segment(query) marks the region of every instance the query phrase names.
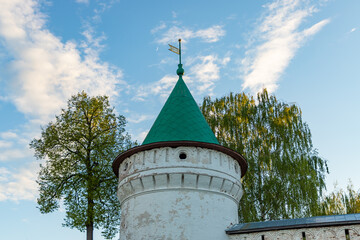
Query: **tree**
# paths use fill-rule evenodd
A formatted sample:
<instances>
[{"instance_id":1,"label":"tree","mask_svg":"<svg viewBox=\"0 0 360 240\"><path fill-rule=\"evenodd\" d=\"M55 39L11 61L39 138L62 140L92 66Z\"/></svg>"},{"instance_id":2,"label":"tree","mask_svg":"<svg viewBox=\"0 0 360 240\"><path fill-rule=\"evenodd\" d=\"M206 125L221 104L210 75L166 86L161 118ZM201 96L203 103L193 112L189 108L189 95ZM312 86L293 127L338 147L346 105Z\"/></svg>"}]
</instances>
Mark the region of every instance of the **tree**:
<instances>
[{"instance_id":1,"label":"tree","mask_svg":"<svg viewBox=\"0 0 360 240\"><path fill-rule=\"evenodd\" d=\"M32 140L29 146L35 150L35 156L39 159L46 159L45 163L41 167L38 177L39 191L40 195L37 201L41 213L49 213L59 208L60 203L64 204L66 211L65 226L87 232L87 240L93 240L93 228L103 228L103 236L108 239L113 238L117 231L120 223L119 219L120 205L116 196L117 180L112 171L112 160L121 152L132 146L129 135L125 133L124 127L126 122L124 116L116 116L109 104L108 97L104 96L89 97L84 91L74 96L68 101L67 109L62 109L61 114L57 116L54 122L50 122L46 127L42 129L41 138Z\"/></svg>"},{"instance_id":2,"label":"tree","mask_svg":"<svg viewBox=\"0 0 360 240\"><path fill-rule=\"evenodd\" d=\"M257 97L257 101L243 93L239 94L231 93L227 96L213 100L208 96L204 100L201 109L210 126L221 144L243 154L247 160L249 168L243 179L244 194L240 203L239 212L240 220L246 222L293 218L314 215L319 207L319 197L325 188L324 178L328 171L326 161L319 157L312 145L310 129L306 123L302 121L302 114L299 107L278 101L275 96L269 96L265 89Z\"/></svg>"},{"instance_id":3,"label":"tree","mask_svg":"<svg viewBox=\"0 0 360 240\"><path fill-rule=\"evenodd\" d=\"M319 215L330 215L343 214L360 213L360 191L356 192L353 187L353 185L350 180L347 189L347 193L342 189L338 189L335 184L334 191L327 195L323 197L320 203L320 210Z\"/></svg>"}]
</instances>

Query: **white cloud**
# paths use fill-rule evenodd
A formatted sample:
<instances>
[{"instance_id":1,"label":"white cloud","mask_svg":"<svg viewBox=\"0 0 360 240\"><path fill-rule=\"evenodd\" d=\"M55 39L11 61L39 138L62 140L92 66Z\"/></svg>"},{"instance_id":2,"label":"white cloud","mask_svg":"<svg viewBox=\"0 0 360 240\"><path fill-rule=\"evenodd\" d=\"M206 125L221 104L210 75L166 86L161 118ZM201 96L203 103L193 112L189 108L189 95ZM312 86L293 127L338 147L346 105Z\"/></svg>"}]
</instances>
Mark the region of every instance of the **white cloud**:
<instances>
[{"instance_id":1,"label":"white cloud","mask_svg":"<svg viewBox=\"0 0 360 240\"><path fill-rule=\"evenodd\" d=\"M73 94L83 89L92 95L109 95L111 99L115 99L120 89L126 89L127 85L122 79L122 73L120 69L100 60L99 54L103 47L101 42L106 38L103 36L97 37L89 24L84 28L88 29L83 33L85 40L81 42L68 41L64 42L47 29L46 21L47 17L40 12L40 0L0 0L0 41L1 47L13 61L6 68L10 87L6 96L1 96L0 100L13 102L18 110L26 115L29 122L21 126L21 131L14 131L0 132L0 145L1 149L0 162L16 160L18 164L21 158L23 166L17 169L0 168L0 201L10 200L14 201L25 200L35 200L37 193L37 185L35 181L38 169L38 163L28 164L33 154L28 145L31 139L39 135L39 125L46 123L66 104L66 100ZM116 1L98 0L97 9L94 13L96 18Z\"/></svg>"},{"instance_id":2,"label":"white cloud","mask_svg":"<svg viewBox=\"0 0 360 240\"><path fill-rule=\"evenodd\" d=\"M0 140L0 148L7 148L11 147L13 143L11 142Z\"/></svg>"},{"instance_id":3,"label":"white cloud","mask_svg":"<svg viewBox=\"0 0 360 240\"><path fill-rule=\"evenodd\" d=\"M174 75L166 75L158 81L145 85L140 86L135 89L136 91L135 95L132 99L132 100L139 101L145 101L148 96L151 95L158 95L165 99L169 96L170 93L178 79L178 76Z\"/></svg>"},{"instance_id":4,"label":"white cloud","mask_svg":"<svg viewBox=\"0 0 360 240\"><path fill-rule=\"evenodd\" d=\"M74 42L70 41L64 43L47 29L45 23L45 16L39 12L39 3L35 0L2 0L0 11L0 38L2 43L14 60L9 66L12 86L9 96L10 100L14 103L19 111L42 123L47 122L65 103L69 97L79 91L84 90L92 95L105 94L113 97L118 94L117 84L125 84L122 80L122 71L99 59L100 43L103 37L98 38L94 37L92 32L88 31L84 33L86 40L80 45Z\"/></svg>"},{"instance_id":5,"label":"white cloud","mask_svg":"<svg viewBox=\"0 0 360 240\"><path fill-rule=\"evenodd\" d=\"M222 26L217 25L206 29L202 29L195 32L195 37L197 37L202 38L204 41L209 42L216 42L220 40L220 38L224 36L225 34L225 30L223 30Z\"/></svg>"},{"instance_id":6,"label":"white cloud","mask_svg":"<svg viewBox=\"0 0 360 240\"><path fill-rule=\"evenodd\" d=\"M2 167L1 169L0 167L0 182L2 182L7 181L8 177L8 176L10 173L7 169Z\"/></svg>"},{"instance_id":7,"label":"white cloud","mask_svg":"<svg viewBox=\"0 0 360 240\"><path fill-rule=\"evenodd\" d=\"M350 30L350 34L351 33L357 30L357 28L353 28Z\"/></svg>"},{"instance_id":8,"label":"white cloud","mask_svg":"<svg viewBox=\"0 0 360 240\"><path fill-rule=\"evenodd\" d=\"M232 14L228 16L227 19L230 20L234 20L238 17L237 16L236 14Z\"/></svg>"},{"instance_id":9,"label":"white cloud","mask_svg":"<svg viewBox=\"0 0 360 240\"><path fill-rule=\"evenodd\" d=\"M23 148L24 149L17 148L16 149L12 149L2 150L0 156L0 162L9 161L10 161L27 157L31 157L31 153L29 149Z\"/></svg>"},{"instance_id":10,"label":"white cloud","mask_svg":"<svg viewBox=\"0 0 360 240\"><path fill-rule=\"evenodd\" d=\"M127 121L131 123L138 123L151 119L155 118L154 117L153 115L135 115L133 116L127 117Z\"/></svg>"},{"instance_id":11,"label":"white cloud","mask_svg":"<svg viewBox=\"0 0 360 240\"><path fill-rule=\"evenodd\" d=\"M156 95L161 95L159 96L165 97L169 95L170 93L170 92L175 85L178 79L178 76L172 75L167 75L165 76L154 84L153 86L152 84L150 91Z\"/></svg>"},{"instance_id":12,"label":"white cloud","mask_svg":"<svg viewBox=\"0 0 360 240\"><path fill-rule=\"evenodd\" d=\"M34 132L28 131L25 129L21 131L21 135L13 132L14 131L0 132L0 147L1 151L0 158L0 162L10 161L27 158L31 157L34 154L30 151L29 147L29 143L30 141L33 137L35 135ZM32 131L35 127L31 127Z\"/></svg>"},{"instance_id":13,"label":"white cloud","mask_svg":"<svg viewBox=\"0 0 360 240\"><path fill-rule=\"evenodd\" d=\"M119 0L96 0L95 2L97 6L96 7L94 10L94 17L93 15L92 20L96 22L100 22L101 20L101 16L104 12L112 7L115 3L119 2ZM79 0L81 1L83 0Z\"/></svg>"},{"instance_id":14,"label":"white cloud","mask_svg":"<svg viewBox=\"0 0 360 240\"><path fill-rule=\"evenodd\" d=\"M212 95L213 90L215 86L215 82L220 78L220 65L226 65L230 61L230 57L225 57L221 59L214 55L208 55L206 56L201 56L197 57L188 63L193 66L190 69L190 74L193 80L197 90L197 94L201 94L205 93L209 95Z\"/></svg>"},{"instance_id":15,"label":"white cloud","mask_svg":"<svg viewBox=\"0 0 360 240\"><path fill-rule=\"evenodd\" d=\"M263 88L267 88L269 92L275 91L278 87L277 82L294 56L296 52L309 37L315 34L331 21L328 19L323 20L301 31L300 26L304 19L316 11L315 7L306 5L303 1L297 0L285 0L283 1L274 1L273 3L265 5L267 12L265 17L261 18L260 24L253 37L254 42L250 43L250 49L246 52L245 57L242 61L243 67L244 79L243 88L249 88L253 94L259 92Z\"/></svg>"},{"instance_id":16,"label":"white cloud","mask_svg":"<svg viewBox=\"0 0 360 240\"><path fill-rule=\"evenodd\" d=\"M0 94L0 101L4 101L5 102L9 100L9 98L5 96L1 96ZM1 53L0 52L0 54L1 54Z\"/></svg>"},{"instance_id":17,"label":"white cloud","mask_svg":"<svg viewBox=\"0 0 360 240\"><path fill-rule=\"evenodd\" d=\"M195 31L192 30L188 28L180 28L176 26L171 27L167 31L162 34L161 38L160 38L155 41L161 44L167 44L175 41L180 38L185 42L193 38L199 38L206 42L215 42L219 41L221 37L225 36L226 33L222 26L218 25L215 25L208 28Z\"/></svg>"},{"instance_id":18,"label":"white cloud","mask_svg":"<svg viewBox=\"0 0 360 240\"><path fill-rule=\"evenodd\" d=\"M39 168L38 164L33 163L33 164L27 166L19 169L17 169L12 172L5 168L0 168L0 201L13 200L11 201L30 200L35 200L38 193L36 179Z\"/></svg>"},{"instance_id":19,"label":"white cloud","mask_svg":"<svg viewBox=\"0 0 360 240\"><path fill-rule=\"evenodd\" d=\"M329 23L330 23L330 19L325 19L315 24L309 28L306 29L302 32L304 37L312 36L313 35L320 31L323 27Z\"/></svg>"},{"instance_id":20,"label":"white cloud","mask_svg":"<svg viewBox=\"0 0 360 240\"><path fill-rule=\"evenodd\" d=\"M142 143L147 135L148 133L148 131L143 131L141 132L135 136L133 136L133 140L134 139L140 143Z\"/></svg>"},{"instance_id":21,"label":"white cloud","mask_svg":"<svg viewBox=\"0 0 360 240\"><path fill-rule=\"evenodd\" d=\"M154 34L159 31L165 28L166 28L166 24L163 22L161 23L150 31L152 32L150 33Z\"/></svg>"},{"instance_id":22,"label":"white cloud","mask_svg":"<svg viewBox=\"0 0 360 240\"><path fill-rule=\"evenodd\" d=\"M89 2L89 0L76 0L77 3L83 3L88 4Z\"/></svg>"},{"instance_id":23,"label":"white cloud","mask_svg":"<svg viewBox=\"0 0 360 240\"><path fill-rule=\"evenodd\" d=\"M215 82L220 78L220 73L221 67L225 66L231 59L227 54L224 58L220 58L215 55L200 56L193 58L187 58L186 63L190 66L189 71L185 71L184 77L183 78L186 83L193 94L197 95L200 94L212 95L215 86ZM145 86L140 86L135 89L136 92L132 100L139 101L144 101L151 95L155 95L159 96L165 101L169 95L174 87L178 79L178 75L166 75L158 81L149 84Z\"/></svg>"},{"instance_id":24,"label":"white cloud","mask_svg":"<svg viewBox=\"0 0 360 240\"><path fill-rule=\"evenodd\" d=\"M18 138L18 135L15 133L11 131L6 131L8 132L2 132L0 133L0 137L4 139L14 139Z\"/></svg>"}]
</instances>

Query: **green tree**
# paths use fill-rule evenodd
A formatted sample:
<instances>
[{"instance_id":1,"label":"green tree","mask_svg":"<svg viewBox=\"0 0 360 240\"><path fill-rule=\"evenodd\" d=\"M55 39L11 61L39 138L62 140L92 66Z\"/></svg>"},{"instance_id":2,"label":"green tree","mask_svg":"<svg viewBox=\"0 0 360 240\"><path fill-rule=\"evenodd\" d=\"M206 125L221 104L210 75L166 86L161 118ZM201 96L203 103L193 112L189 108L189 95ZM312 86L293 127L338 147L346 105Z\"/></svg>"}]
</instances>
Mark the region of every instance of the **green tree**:
<instances>
[{"instance_id":1,"label":"green tree","mask_svg":"<svg viewBox=\"0 0 360 240\"><path fill-rule=\"evenodd\" d=\"M41 138L32 140L29 146L35 150L35 156L39 159L46 159L45 163L41 167L38 177L39 191L38 206L41 213L49 213L59 208L60 203L64 203L66 214L64 226L87 232L87 240L93 240L93 228L102 228L104 237L108 239L113 238L117 231L120 223L119 219L120 205L116 196L117 180L112 171L112 162L116 155L132 146L129 135L125 133L124 127L126 122L124 116L116 116L109 104L108 97L104 96L89 97L84 91L74 96L68 101L67 109L62 109L61 115L56 116L55 122L50 122L46 127L42 129Z\"/></svg>"},{"instance_id":2,"label":"green tree","mask_svg":"<svg viewBox=\"0 0 360 240\"><path fill-rule=\"evenodd\" d=\"M240 220L246 222L293 218L313 215L317 212L319 205L318 199L325 187L324 177L328 171L326 161L319 157L312 145L310 129L306 123L302 121L302 114L300 108L295 105L287 104L277 100L275 96L269 96L266 90L257 95L257 100L245 94L230 94L224 97L213 100L209 97L204 99L201 109L210 126L221 144L243 154L247 160L249 168L243 179L244 194L240 203L239 212Z\"/></svg>"},{"instance_id":3,"label":"green tree","mask_svg":"<svg viewBox=\"0 0 360 240\"><path fill-rule=\"evenodd\" d=\"M335 184L335 190L329 194L324 196L321 201L320 206L320 210L319 215L330 215L343 214L360 213L360 191L355 191L352 184L350 180L347 189L347 193L342 189L338 189Z\"/></svg>"},{"instance_id":4,"label":"green tree","mask_svg":"<svg viewBox=\"0 0 360 240\"><path fill-rule=\"evenodd\" d=\"M347 187L347 194L344 194L343 200L344 202L346 212L344 213L348 214L355 213L360 213L360 192L358 189L357 193L354 189L354 187L350 181Z\"/></svg>"}]
</instances>

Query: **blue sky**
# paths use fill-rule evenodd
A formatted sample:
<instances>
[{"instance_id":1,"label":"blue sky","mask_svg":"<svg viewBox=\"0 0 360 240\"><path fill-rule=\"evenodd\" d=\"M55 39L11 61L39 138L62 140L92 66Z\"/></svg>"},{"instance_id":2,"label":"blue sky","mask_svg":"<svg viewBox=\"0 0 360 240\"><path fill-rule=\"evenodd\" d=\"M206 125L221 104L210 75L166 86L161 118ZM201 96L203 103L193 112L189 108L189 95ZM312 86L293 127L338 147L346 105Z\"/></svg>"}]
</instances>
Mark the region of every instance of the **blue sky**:
<instances>
[{"instance_id":1,"label":"blue sky","mask_svg":"<svg viewBox=\"0 0 360 240\"><path fill-rule=\"evenodd\" d=\"M0 181L1 239L38 239L66 239L85 238L85 234L61 226L64 213L62 208L56 213L41 215L36 207L37 187L35 181L40 161L36 160L28 146L31 139L40 135L40 127L53 119L71 95L83 90L93 95L104 94L108 95L117 112L124 115L128 121L127 129L133 137L141 142L154 121L176 80L177 56L167 50L167 43L176 45L179 37L183 38L183 61L185 72L184 78L198 103L205 96L220 97L232 91L256 94L261 88L265 87L283 101L297 104L302 110L304 119L309 125L312 132L314 147L318 149L319 155L328 160L330 171L326 181L330 191L335 183L344 188L350 178L356 189L360 189L359 158L358 149L360 145L359 108L360 2L356 0L282 1L204 1L156 1L78 0L0 0ZM95 239L102 239L97 230Z\"/></svg>"}]
</instances>

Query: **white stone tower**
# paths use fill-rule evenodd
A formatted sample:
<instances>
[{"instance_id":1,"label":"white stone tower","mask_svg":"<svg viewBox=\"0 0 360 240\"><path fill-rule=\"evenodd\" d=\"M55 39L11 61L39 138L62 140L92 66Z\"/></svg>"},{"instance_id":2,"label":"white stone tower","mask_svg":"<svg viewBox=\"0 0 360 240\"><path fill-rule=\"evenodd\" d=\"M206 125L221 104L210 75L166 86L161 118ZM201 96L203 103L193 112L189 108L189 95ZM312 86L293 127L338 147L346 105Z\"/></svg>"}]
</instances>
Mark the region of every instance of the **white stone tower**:
<instances>
[{"instance_id":1,"label":"white stone tower","mask_svg":"<svg viewBox=\"0 0 360 240\"><path fill-rule=\"evenodd\" d=\"M180 62L177 72L179 79L177 83L152 127L142 145L133 148L121 154L114 160L113 167L114 173L119 177L118 192L118 197L121 203L121 215L120 240L222 240L229 239L224 230L234 224L238 224L238 204L243 192L240 180L247 170L247 164L244 158L238 153L219 144L198 107L182 78L184 71Z\"/></svg>"}]
</instances>

